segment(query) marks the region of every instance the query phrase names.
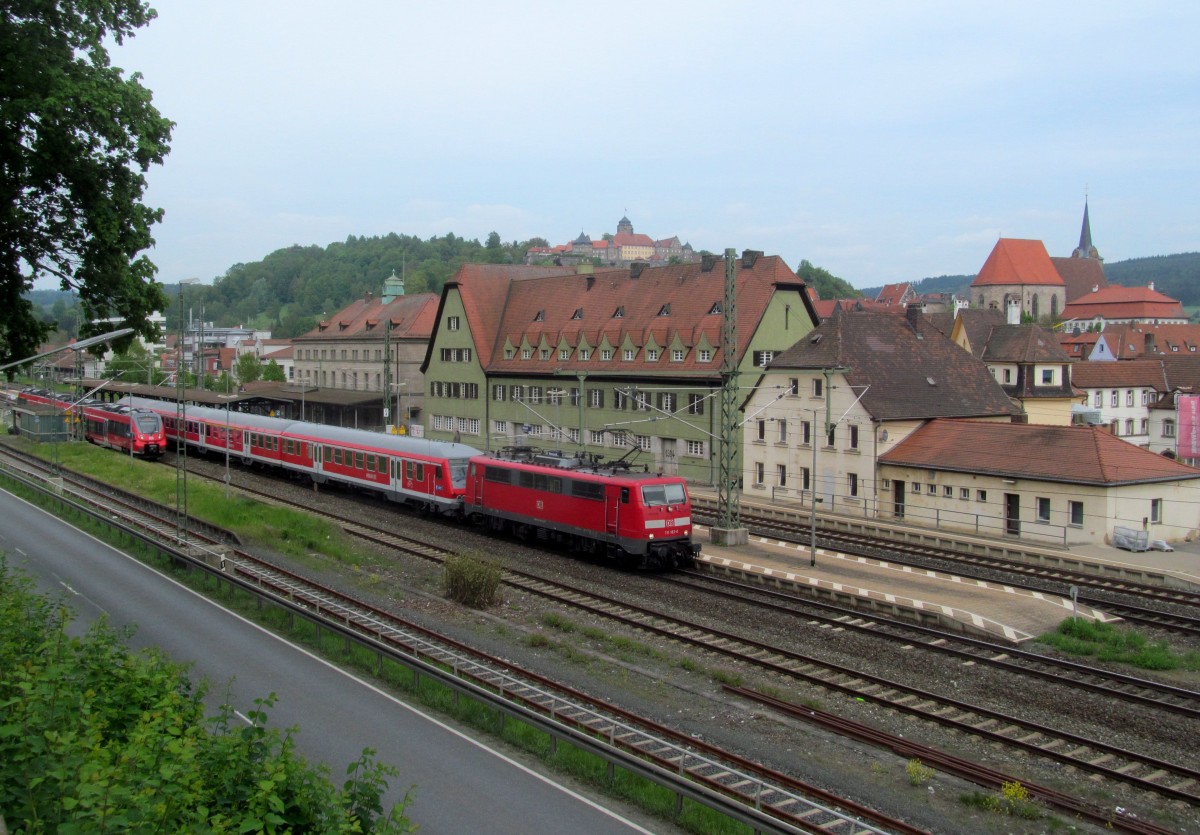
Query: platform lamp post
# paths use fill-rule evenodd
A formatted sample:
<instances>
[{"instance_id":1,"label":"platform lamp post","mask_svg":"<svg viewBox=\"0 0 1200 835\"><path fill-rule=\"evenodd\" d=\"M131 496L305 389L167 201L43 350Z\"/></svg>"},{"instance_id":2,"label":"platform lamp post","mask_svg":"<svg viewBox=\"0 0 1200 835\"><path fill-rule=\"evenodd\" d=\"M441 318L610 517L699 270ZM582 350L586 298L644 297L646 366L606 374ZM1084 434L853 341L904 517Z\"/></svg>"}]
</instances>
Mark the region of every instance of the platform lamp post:
<instances>
[{"instance_id":1,"label":"platform lamp post","mask_svg":"<svg viewBox=\"0 0 1200 835\"><path fill-rule=\"evenodd\" d=\"M186 434L186 395L185 374L183 366L184 352L185 321L184 286L198 283L199 279L192 277L178 281L179 322L178 351L176 371L176 495L177 538L182 542L186 542L188 508L186 455L187 451Z\"/></svg>"},{"instance_id":2,"label":"platform lamp post","mask_svg":"<svg viewBox=\"0 0 1200 835\"><path fill-rule=\"evenodd\" d=\"M810 439L812 448L812 467L810 477L811 499L811 528L810 551L810 567L816 567L817 529L817 505L820 500L817 495L816 485L818 460L817 455L818 449L817 420L818 410L811 410L813 417L810 431L811 435Z\"/></svg>"}]
</instances>

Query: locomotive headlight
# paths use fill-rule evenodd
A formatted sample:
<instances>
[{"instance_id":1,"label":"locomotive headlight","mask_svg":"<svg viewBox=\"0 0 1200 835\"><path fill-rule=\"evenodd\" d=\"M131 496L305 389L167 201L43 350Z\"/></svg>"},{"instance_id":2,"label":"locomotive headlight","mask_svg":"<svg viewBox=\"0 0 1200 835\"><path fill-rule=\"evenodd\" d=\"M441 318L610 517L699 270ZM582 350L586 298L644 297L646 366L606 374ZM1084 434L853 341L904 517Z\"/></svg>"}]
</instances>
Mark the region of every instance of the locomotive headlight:
<instances>
[{"instance_id":1,"label":"locomotive headlight","mask_svg":"<svg viewBox=\"0 0 1200 835\"><path fill-rule=\"evenodd\" d=\"M649 534L649 539L654 539L655 537L655 535L653 534Z\"/></svg>"}]
</instances>

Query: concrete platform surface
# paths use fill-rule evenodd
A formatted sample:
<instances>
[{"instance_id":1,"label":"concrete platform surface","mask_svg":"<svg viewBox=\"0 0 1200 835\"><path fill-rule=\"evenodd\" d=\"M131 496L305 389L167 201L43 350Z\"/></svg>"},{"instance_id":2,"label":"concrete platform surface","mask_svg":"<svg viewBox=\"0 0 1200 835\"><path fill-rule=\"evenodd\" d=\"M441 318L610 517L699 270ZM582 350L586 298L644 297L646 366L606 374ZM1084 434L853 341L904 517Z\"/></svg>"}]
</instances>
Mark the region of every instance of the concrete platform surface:
<instances>
[{"instance_id":1,"label":"concrete platform surface","mask_svg":"<svg viewBox=\"0 0 1200 835\"><path fill-rule=\"evenodd\" d=\"M803 585L837 599L856 598L855 606L869 616L869 609L892 610L903 617L905 611L923 621L935 619L949 628L1014 644L1022 643L1055 628L1061 620L1072 615L1071 599L995 583L965 579L956 576L818 548L815 568L811 566L809 547L753 535L746 545L730 548L711 544L707 529L697 526L695 538L704 544L700 559L715 568L756 577L764 581ZM1109 622L1118 618L1080 604L1077 615Z\"/></svg>"}]
</instances>

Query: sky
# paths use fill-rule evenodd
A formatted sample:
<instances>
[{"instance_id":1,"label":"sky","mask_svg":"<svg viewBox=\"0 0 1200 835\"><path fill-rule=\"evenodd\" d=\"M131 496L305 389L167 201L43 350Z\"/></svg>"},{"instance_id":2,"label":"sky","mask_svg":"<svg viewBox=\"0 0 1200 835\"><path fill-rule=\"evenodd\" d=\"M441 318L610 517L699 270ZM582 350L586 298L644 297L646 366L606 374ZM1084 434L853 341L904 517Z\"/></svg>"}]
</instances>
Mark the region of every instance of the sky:
<instances>
[{"instance_id":1,"label":"sky","mask_svg":"<svg viewBox=\"0 0 1200 835\"><path fill-rule=\"evenodd\" d=\"M237 263L258 261L276 249L392 233L522 241L538 235L555 244L614 231L623 214L653 239L677 235L698 250L753 249L780 256L795 269L804 258L861 288L937 275L977 273L999 237L1040 238L1051 255L1069 255L1078 242L1086 197L1095 245L1107 261L1200 250L1200 3L1171 2L797 2L576 2L350 0L340 4L302 0L155 0L158 18L109 54L115 66L141 73L161 114L176 122L168 158L149 172L146 203L166 210L150 255L164 284L195 276L207 284Z\"/></svg>"}]
</instances>

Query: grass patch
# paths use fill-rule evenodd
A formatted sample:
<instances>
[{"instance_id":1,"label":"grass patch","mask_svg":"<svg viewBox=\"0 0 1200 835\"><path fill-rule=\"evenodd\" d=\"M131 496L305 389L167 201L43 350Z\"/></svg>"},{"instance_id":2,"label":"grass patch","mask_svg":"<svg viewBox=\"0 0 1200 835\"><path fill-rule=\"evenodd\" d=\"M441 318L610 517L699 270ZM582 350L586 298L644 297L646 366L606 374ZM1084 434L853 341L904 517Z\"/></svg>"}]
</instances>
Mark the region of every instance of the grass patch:
<instances>
[{"instance_id":1,"label":"grass patch","mask_svg":"<svg viewBox=\"0 0 1200 835\"><path fill-rule=\"evenodd\" d=\"M1093 657L1100 661L1122 663L1143 669L1200 671L1200 652L1177 653L1164 641L1152 642L1136 630L1081 618L1067 618L1059 624L1055 631L1041 636L1039 640L1067 654Z\"/></svg>"}]
</instances>

